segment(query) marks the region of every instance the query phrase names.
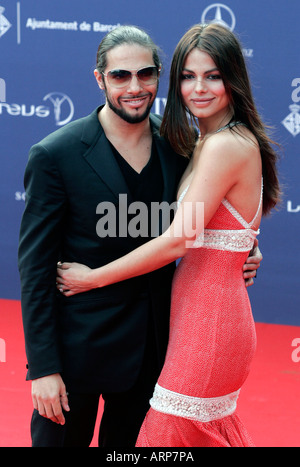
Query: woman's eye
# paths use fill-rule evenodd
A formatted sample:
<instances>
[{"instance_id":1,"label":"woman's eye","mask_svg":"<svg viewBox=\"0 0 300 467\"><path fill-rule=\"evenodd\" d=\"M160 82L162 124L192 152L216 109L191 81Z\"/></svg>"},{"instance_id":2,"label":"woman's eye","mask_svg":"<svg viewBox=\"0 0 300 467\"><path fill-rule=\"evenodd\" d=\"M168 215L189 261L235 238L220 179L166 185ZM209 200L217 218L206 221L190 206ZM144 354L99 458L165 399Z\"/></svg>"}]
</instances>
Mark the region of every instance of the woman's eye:
<instances>
[{"instance_id":1,"label":"woman's eye","mask_svg":"<svg viewBox=\"0 0 300 467\"><path fill-rule=\"evenodd\" d=\"M184 74L183 76L182 74L182 79L185 80L191 80L195 78L194 75L188 74Z\"/></svg>"},{"instance_id":2,"label":"woman's eye","mask_svg":"<svg viewBox=\"0 0 300 467\"><path fill-rule=\"evenodd\" d=\"M221 75L217 74L211 74L213 75L208 75L208 76L207 78L211 80L216 80L221 79Z\"/></svg>"}]
</instances>

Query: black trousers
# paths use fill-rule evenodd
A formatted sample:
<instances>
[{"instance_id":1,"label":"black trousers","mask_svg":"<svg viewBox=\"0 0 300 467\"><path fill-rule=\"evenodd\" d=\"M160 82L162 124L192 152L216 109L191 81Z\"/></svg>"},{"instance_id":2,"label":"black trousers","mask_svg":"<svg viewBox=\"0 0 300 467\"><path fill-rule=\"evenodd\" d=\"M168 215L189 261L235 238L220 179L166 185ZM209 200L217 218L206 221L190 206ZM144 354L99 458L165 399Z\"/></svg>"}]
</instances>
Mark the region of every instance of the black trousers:
<instances>
[{"instance_id":1,"label":"black trousers","mask_svg":"<svg viewBox=\"0 0 300 467\"><path fill-rule=\"evenodd\" d=\"M141 426L149 407L149 401L152 396L155 384L159 375L159 371L156 354L153 348L154 337L151 331L148 335L143 364L138 379L131 389L122 393L101 394L104 400L104 409L99 432L99 447L134 447ZM69 393L69 400L70 412L65 413L66 423L62 426L55 423L39 415L38 411L34 410L31 422L32 447L88 447L92 441L97 415L100 394L75 394Z\"/></svg>"}]
</instances>

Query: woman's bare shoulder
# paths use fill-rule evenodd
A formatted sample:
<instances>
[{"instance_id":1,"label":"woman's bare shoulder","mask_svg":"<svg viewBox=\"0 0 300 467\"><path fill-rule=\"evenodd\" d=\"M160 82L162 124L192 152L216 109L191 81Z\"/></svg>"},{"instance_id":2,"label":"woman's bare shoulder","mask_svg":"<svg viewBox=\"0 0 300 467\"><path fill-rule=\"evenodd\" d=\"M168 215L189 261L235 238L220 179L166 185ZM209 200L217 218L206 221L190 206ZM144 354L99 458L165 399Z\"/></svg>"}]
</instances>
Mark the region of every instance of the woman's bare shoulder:
<instances>
[{"instance_id":1,"label":"woman's bare shoulder","mask_svg":"<svg viewBox=\"0 0 300 467\"><path fill-rule=\"evenodd\" d=\"M258 142L252 132L245 126L240 125L231 129L227 129L218 133L213 134L206 139L203 144L202 153L208 157L215 153L215 157L220 158L228 157L233 159L238 158L241 162L256 155L260 154Z\"/></svg>"}]
</instances>

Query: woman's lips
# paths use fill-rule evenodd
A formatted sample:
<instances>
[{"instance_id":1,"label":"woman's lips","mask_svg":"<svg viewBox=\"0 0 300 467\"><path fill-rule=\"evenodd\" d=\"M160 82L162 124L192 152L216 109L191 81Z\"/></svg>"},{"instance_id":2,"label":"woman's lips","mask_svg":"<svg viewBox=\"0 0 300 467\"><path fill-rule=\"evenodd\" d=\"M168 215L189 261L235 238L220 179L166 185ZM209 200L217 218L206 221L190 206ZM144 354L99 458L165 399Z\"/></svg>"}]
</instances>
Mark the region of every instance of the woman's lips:
<instances>
[{"instance_id":1,"label":"woman's lips","mask_svg":"<svg viewBox=\"0 0 300 467\"><path fill-rule=\"evenodd\" d=\"M197 106L204 107L210 104L214 99L215 98L198 98L196 99L192 99L193 104L195 104Z\"/></svg>"}]
</instances>

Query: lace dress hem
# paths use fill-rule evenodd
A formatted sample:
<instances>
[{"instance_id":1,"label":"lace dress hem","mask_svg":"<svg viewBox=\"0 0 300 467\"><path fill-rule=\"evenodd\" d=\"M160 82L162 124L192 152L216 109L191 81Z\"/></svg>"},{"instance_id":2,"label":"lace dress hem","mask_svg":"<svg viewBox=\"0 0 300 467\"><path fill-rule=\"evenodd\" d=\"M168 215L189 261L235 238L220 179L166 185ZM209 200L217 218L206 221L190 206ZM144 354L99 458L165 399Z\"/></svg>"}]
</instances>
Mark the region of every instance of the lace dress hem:
<instances>
[{"instance_id":1,"label":"lace dress hem","mask_svg":"<svg viewBox=\"0 0 300 467\"><path fill-rule=\"evenodd\" d=\"M157 384L156 384L153 396L149 403L154 410L167 414L172 415L202 422L209 422L221 419L233 414L236 410L237 402L240 390L234 392L230 394L218 397L210 398L202 398L184 395L166 389Z\"/></svg>"}]
</instances>

